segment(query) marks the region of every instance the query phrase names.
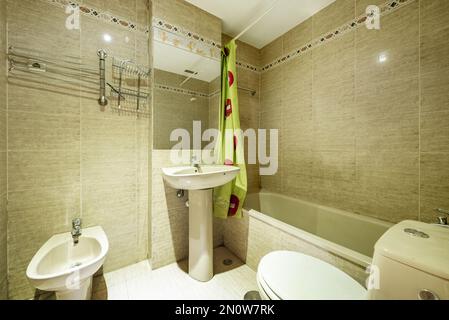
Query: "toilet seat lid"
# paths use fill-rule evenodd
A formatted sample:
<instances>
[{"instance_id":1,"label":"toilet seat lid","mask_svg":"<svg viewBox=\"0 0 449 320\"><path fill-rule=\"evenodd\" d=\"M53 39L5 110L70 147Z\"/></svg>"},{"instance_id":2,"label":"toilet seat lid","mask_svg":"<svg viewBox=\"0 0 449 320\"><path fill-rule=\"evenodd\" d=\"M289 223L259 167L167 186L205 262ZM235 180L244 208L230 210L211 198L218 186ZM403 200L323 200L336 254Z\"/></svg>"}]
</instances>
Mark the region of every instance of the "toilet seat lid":
<instances>
[{"instance_id":1,"label":"toilet seat lid","mask_svg":"<svg viewBox=\"0 0 449 320\"><path fill-rule=\"evenodd\" d=\"M297 252L281 251L277 251L269 254L262 259L258 269L259 277L262 282L262 286L267 287L276 294L277 298L284 300L358 300L365 299L366 293L366 289L344 272L327 263L312 257Z\"/></svg>"}]
</instances>

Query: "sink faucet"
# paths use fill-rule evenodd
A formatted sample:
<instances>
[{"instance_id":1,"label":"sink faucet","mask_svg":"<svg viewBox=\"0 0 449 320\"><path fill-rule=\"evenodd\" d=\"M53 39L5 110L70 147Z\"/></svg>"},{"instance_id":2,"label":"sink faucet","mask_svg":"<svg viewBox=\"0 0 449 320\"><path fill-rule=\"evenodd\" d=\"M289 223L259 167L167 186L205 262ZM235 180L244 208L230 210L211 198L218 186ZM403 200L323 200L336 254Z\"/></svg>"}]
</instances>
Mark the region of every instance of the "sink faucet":
<instances>
[{"instance_id":1,"label":"sink faucet","mask_svg":"<svg viewBox=\"0 0 449 320\"><path fill-rule=\"evenodd\" d=\"M80 218L76 218L72 220L72 229L71 233L73 240L74 245L77 245L79 242L79 238L81 235L82 234L81 229L81 223L82 223Z\"/></svg>"},{"instance_id":2,"label":"sink faucet","mask_svg":"<svg viewBox=\"0 0 449 320\"><path fill-rule=\"evenodd\" d=\"M194 167L200 174L201 172L201 162L197 157L196 155L193 155L191 160L191 164L193 168Z\"/></svg>"},{"instance_id":3,"label":"sink faucet","mask_svg":"<svg viewBox=\"0 0 449 320\"><path fill-rule=\"evenodd\" d=\"M440 216L439 218L438 216L438 224L443 225L448 225L448 218L444 216ZM440 214L444 214L449 215L449 210L442 209L438 208L440 209L435 209L436 212Z\"/></svg>"}]
</instances>

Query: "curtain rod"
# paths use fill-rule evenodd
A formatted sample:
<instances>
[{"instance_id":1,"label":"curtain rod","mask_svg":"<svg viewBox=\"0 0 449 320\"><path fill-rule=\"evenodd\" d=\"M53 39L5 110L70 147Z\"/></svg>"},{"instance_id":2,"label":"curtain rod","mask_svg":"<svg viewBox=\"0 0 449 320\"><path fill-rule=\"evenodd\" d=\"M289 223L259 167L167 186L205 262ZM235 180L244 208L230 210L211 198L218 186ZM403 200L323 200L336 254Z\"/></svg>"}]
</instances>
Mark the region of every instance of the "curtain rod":
<instances>
[{"instance_id":1,"label":"curtain rod","mask_svg":"<svg viewBox=\"0 0 449 320\"><path fill-rule=\"evenodd\" d=\"M278 0L275 0L270 8L263 14L258 18L255 20L241 32L235 37L234 36L233 41L235 41L239 39L241 37L248 31L264 18L269 13L273 10Z\"/></svg>"}]
</instances>

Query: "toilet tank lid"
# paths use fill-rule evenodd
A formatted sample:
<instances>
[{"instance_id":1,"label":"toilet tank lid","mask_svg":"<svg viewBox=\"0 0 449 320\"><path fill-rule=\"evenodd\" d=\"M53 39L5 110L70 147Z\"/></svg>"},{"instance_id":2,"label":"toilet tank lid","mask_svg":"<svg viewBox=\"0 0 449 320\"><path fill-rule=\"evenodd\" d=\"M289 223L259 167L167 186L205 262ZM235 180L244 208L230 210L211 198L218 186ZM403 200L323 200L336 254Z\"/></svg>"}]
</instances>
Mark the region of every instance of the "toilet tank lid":
<instances>
[{"instance_id":1,"label":"toilet tank lid","mask_svg":"<svg viewBox=\"0 0 449 320\"><path fill-rule=\"evenodd\" d=\"M379 240L375 246L375 255L381 255L414 268L444 279L449 279L449 228L408 220L400 223L389 229Z\"/></svg>"}]
</instances>

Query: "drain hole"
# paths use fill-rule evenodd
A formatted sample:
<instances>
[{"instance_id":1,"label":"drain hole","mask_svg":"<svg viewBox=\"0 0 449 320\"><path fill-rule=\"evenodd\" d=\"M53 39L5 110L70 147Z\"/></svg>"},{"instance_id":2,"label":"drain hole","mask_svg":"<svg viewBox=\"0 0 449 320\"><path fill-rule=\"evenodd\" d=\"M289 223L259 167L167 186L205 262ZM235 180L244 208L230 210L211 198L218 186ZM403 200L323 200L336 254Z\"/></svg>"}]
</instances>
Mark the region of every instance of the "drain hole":
<instances>
[{"instance_id":1,"label":"drain hole","mask_svg":"<svg viewBox=\"0 0 449 320\"><path fill-rule=\"evenodd\" d=\"M233 264L233 260L231 259L227 259L223 260L223 265L228 266L234 265Z\"/></svg>"},{"instance_id":2,"label":"drain hole","mask_svg":"<svg viewBox=\"0 0 449 320\"><path fill-rule=\"evenodd\" d=\"M262 300L260 295L258 291L250 291L245 294L244 299L245 301L254 300Z\"/></svg>"}]
</instances>

